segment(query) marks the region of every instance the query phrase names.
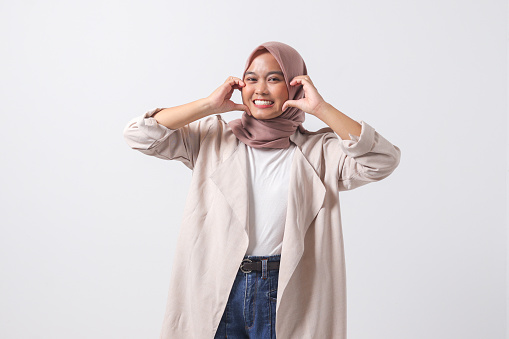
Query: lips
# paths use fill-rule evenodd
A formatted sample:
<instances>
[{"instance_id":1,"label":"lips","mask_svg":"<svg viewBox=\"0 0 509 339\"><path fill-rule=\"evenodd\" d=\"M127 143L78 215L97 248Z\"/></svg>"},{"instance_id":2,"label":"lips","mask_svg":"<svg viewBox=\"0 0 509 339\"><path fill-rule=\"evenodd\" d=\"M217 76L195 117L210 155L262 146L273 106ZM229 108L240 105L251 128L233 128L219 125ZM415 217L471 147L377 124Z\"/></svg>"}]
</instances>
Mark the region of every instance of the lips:
<instances>
[{"instance_id":1,"label":"lips","mask_svg":"<svg viewBox=\"0 0 509 339\"><path fill-rule=\"evenodd\" d=\"M257 100L253 100L253 104L258 108L266 108L273 107L274 105L274 101L267 100L263 100L259 101L256 99Z\"/></svg>"}]
</instances>

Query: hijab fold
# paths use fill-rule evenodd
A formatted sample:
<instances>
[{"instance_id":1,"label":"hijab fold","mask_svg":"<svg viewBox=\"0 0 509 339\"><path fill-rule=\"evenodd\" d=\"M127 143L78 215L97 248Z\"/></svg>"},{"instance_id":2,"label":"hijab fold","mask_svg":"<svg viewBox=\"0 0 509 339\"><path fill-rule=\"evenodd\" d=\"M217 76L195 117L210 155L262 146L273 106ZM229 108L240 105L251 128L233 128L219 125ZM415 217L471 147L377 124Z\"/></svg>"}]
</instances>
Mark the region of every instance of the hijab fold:
<instances>
[{"instance_id":1,"label":"hijab fold","mask_svg":"<svg viewBox=\"0 0 509 339\"><path fill-rule=\"evenodd\" d=\"M305 133L306 131L302 124L305 120L305 112L295 107L288 107L280 116L270 119L258 119L244 112L240 119L233 120L228 123L236 137L245 144L255 148L286 148L290 147L290 136L293 135L298 128L300 132ZM272 54L279 64L283 72L289 96L289 100L297 100L304 97L304 93L302 85L290 86L290 82L295 76L307 74L307 70L304 60L296 50L290 46L281 42L271 41L262 44L255 48L249 56L242 74L242 78L249 67L256 52L265 49Z\"/></svg>"}]
</instances>

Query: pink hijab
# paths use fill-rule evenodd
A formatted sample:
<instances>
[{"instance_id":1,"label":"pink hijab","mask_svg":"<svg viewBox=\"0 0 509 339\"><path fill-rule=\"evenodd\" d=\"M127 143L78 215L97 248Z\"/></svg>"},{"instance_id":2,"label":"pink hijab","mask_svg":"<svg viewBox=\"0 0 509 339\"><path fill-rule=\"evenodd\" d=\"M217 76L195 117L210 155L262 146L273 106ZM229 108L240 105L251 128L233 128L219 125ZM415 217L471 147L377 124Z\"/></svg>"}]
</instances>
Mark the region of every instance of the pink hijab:
<instances>
[{"instance_id":1,"label":"pink hijab","mask_svg":"<svg viewBox=\"0 0 509 339\"><path fill-rule=\"evenodd\" d=\"M306 131L301 123L305 121L305 112L295 107L288 107L281 115L275 118L258 120L244 112L240 119L233 120L228 123L236 137L245 144L255 148L286 148L290 147L290 141L289 137L294 134L297 128L304 134ZM304 92L301 85L295 86L290 86L289 83L295 76L307 74L307 69L304 61L300 55L295 49L288 45L280 42L272 41L261 44L255 48L248 58L246 65L242 74L242 78L249 67L254 55L258 50L265 49L271 53L280 65L284 76L289 95L289 100L297 100L304 97Z\"/></svg>"}]
</instances>

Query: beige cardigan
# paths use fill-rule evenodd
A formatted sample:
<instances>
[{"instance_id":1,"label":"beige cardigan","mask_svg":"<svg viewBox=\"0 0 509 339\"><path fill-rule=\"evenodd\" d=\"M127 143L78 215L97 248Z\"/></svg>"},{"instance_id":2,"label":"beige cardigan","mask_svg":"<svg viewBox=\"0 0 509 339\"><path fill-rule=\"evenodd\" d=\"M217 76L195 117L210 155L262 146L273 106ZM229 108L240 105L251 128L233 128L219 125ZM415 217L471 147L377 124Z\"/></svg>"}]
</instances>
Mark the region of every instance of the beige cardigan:
<instances>
[{"instance_id":1,"label":"beige cardigan","mask_svg":"<svg viewBox=\"0 0 509 339\"><path fill-rule=\"evenodd\" d=\"M178 160L194 171L184 211L172 268L167 303L160 339L213 339L223 313L240 264L248 247L248 210L246 145L238 140L220 115L211 115L174 130L157 123L152 115L163 108L158 108L130 121L124 130L124 137L130 147L145 154L168 160ZM289 139L297 145L291 168L287 211L281 257L276 308L276 335L278 339L305 339L310 338L345 339L347 331L346 287L345 262L340 211L339 191L350 190L366 184L384 179L392 173L400 161L400 149L388 141L365 122L361 120L362 130L359 140L342 140L328 127L304 135L297 129Z\"/></svg>"}]
</instances>

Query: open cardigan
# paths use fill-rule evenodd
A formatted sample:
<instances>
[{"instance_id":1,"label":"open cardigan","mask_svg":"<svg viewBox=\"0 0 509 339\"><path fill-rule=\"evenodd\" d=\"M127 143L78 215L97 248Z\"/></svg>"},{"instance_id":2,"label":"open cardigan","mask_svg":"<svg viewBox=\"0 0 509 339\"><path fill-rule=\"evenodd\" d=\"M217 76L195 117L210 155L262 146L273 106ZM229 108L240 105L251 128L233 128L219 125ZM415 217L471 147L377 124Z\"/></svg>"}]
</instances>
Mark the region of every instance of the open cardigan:
<instances>
[{"instance_id":1,"label":"open cardigan","mask_svg":"<svg viewBox=\"0 0 509 339\"><path fill-rule=\"evenodd\" d=\"M193 171L192 179L184 210L172 267L166 308L160 337L164 339L200 339L213 338L221 319L237 272L248 247L248 210L246 145L237 139L220 115L213 115L197 120L178 129L170 129L158 123L152 115L163 108L156 108L130 121L124 129L124 137L130 147L145 154L163 159L180 161ZM297 147L292 161L287 211L279 272L276 312L276 335L278 339L311 338L345 339L347 331L347 312L345 264L340 207L339 192L349 190L384 179L392 173L399 164L401 151L365 122L361 121L362 129L360 137L342 141L329 127L303 134L297 129L290 139Z\"/></svg>"}]
</instances>

